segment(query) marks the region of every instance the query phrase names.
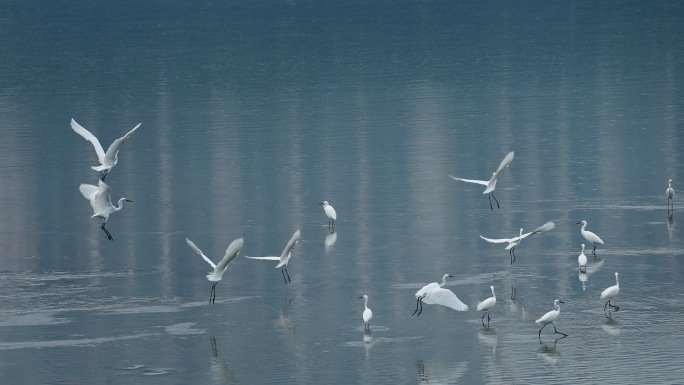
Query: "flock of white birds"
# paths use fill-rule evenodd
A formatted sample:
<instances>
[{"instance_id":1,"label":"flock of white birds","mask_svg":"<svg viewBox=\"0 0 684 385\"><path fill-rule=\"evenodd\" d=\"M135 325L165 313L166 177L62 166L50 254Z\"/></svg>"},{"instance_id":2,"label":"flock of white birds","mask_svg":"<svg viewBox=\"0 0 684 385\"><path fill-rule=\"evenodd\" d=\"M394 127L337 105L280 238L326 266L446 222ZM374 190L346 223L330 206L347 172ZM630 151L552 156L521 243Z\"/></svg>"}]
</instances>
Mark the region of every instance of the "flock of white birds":
<instances>
[{"instance_id":1,"label":"flock of white birds","mask_svg":"<svg viewBox=\"0 0 684 385\"><path fill-rule=\"evenodd\" d=\"M105 152L95 136L72 119L71 126L74 131L93 144L101 166L92 166L93 170L104 172L97 185L81 184L78 189L90 203L94 213L91 217L98 217L103 219L101 227L108 239L113 240L111 233L106 229L105 225L110 215L122 209L124 201L132 202L124 197L119 199L117 207L113 205L111 199L111 189L104 181L105 177L117 163L119 148L136 130L141 124L136 126L124 136L114 141ZM415 295L417 305L412 315L421 316L423 303L440 305L459 311L466 311L470 308L458 299L452 291L443 287L446 283L446 279L453 276L445 273L441 284L434 282L424 286ZM209 303L215 304L216 286L225 272L229 263L240 253L244 243L242 238L232 241L221 261L217 265L201 251L190 239L186 238L186 243L214 269L205 276L213 283ZM280 268L285 284L291 282L287 267L294 248L302 235L297 229L279 256L247 257L251 259L279 261L275 268ZM455 180L487 186L482 194L489 194L490 208L493 212L492 197L500 209L498 199L493 195L499 174L514 160L514 152L510 151L488 181L458 178L448 175ZM525 237L555 229L554 222L547 222L533 231L524 234L521 227L518 237L495 239L480 237L489 243L508 243L505 249L509 251L512 265L515 261L515 249ZM484 311L481 322L484 328L489 328L490 312L497 304L494 286L490 286L492 296L477 304L477 311ZM619 294L618 272L615 272L616 284L604 290L600 295L600 300L608 300L604 306L604 313L607 318L611 317L608 307L615 311L621 309L609 302ZM560 314L560 304L565 302L555 299L554 304L555 310L550 311L534 322L543 326L538 334L541 339L541 333L546 325L553 324L556 334L568 335L556 330L555 322ZM583 237L594 245L592 252L596 258L596 244L605 244L598 235L586 229L587 221L583 220L577 223L582 225L580 232ZM365 300L362 317L366 331L370 332L370 324L373 314L368 305L369 295L364 295L359 298ZM326 200L321 204L328 219L328 227L334 231L334 223L337 218L336 211ZM586 272L587 258L584 253L585 245L581 244L582 251L578 258L579 272ZM673 207L674 192L670 178L666 192L668 208ZM485 315L488 321L486 326L484 320Z\"/></svg>"}]
</instances>

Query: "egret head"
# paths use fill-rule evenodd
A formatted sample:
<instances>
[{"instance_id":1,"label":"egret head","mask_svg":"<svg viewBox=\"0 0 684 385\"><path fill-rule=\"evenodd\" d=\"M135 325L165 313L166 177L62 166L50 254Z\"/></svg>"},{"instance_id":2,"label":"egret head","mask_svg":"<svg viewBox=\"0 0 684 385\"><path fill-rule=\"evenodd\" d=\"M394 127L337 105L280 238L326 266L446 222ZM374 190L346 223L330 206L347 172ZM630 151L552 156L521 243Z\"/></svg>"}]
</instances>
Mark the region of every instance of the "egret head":
<instances>
[{"instance_id":1,"label":"egret head","mask_svg":"<svg viewBox=\"0 0 684 385\"><path fill-rule=\"evenodd\" d=\"M359 299L366 299L369 297L366 295L362 295L364 296L359 297Z\"/></svg>"},{"instance_id":2,"label":"egret head","mask_svg":"<svg viewBox=\"0 0 684 385\"><path fill-rule=\"evenodd\" d=\"M325 206L330 204L326 201L324 201L318 205L324 205Z\"/></svg>"},{"instance_id":3,"label":"egret head","mask_svg":"<svg viewBox=\"0 0 684 385\"><path fill-rule=\"evenodd\" d=\"M587 224L586 220L583 220L577 223L578 224L586 225Z\"/></svg>"}]
</instances>

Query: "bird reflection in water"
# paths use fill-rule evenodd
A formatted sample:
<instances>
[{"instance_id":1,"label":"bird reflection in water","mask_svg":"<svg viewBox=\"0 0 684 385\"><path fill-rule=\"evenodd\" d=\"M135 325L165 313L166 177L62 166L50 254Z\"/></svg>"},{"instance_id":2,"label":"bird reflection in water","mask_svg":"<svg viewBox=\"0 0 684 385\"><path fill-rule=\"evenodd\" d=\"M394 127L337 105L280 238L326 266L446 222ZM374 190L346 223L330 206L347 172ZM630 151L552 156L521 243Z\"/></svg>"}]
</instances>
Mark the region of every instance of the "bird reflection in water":
<instances>
[{"instance_id":1,"label":"bird reflection in water","mask_svg":"<svg viewBox=\"0 0 684 385\"><path fill-rule=\"evenodd\" d=\"M449 368L446 368L435 365L430 369L430 372L427 371L423 360L417 361L419 383L424 384L447 384L456 383L459 378L464 374L467 368L467 362L461 362Z\"/></svg>"},{"instance_id":2,"label":"bird reflection in water","mask_svg":"<svg viewBox=\"0 0 684 385\"><path fill-rule=\"evenodd\" d=\"M588 262L584 269L584 272L580 270L578 278L582 285L583 290L586 290L586 284L588 280L590 274L592 274L599 270L599 269L604 263L604 259L598 258Z\"/></svg>"},{"instance_id":3,"label":"bird reflection in water","mask_svg":"<svg viewBox=\"0 0 684 385\"><path fill-rule=\"evenodd\" d=\"M212 353L213 359L211 365L212 372L212 376L215 380L211 383L223 383L238 384L239 380L230 368L229 365L218 356L217 343L215 337L210 337L210 340L212 348Z\"/></svg>"},{"instance_id":4,"label":"bird reflection in water","mask_svg":"<svg viewBox=\"0 0 684 385\"><path fill-rule=\"evenodd\" d=\"M482 329L478 334L478 339L483 345L488 347L492 350L492 354L495 355L498 342L498 337L495 331L487 329Z\"/></svg>"},{"instance_id":5,"label":"bird reflection in water","mask_svg":"<svg viewBox=\"0 0 684 385\"><path fill-rule=\"evenodd\" d=\"M324 243L325 252L327 253L330 252L337 240L337 232L333 230L333 231L328 233L325 238Z\"/></svg>"},{"instance_id":6,"label":"bird reflection in water","mask_svg":"<svg viewBox=\"0 0 684 385\"><path fill-rule=\"evenodd\" d=\"M373 339L370 328L364 328L364 330L363 345L366 351L366 358L367 356L368 358L370 349L374 346L375 342L373 342Z\"/></svg>"},{"instance_id":7,"label":"bird reflection in water","mask_svg":"<svg viewBox=\"0 0 684 385\"><path fill-rule=\"evenodd\" d=\"M609 319L602 325L602 329L608 334L612 336L619 336L620 334L620 330L619 323L613 319Z\"/></svg>"},{"instance_id":8,"label":"bird reflection in water","mask_svg":"<svg viewBox=\"0 0 684 385\"><path fill-rule=\"evenodd\" d=\"M561 355L556 349L558 341L567 337L565 336L554 340L553 346L543 343L540 339L540 344L541 346L538 351L538 355L544 359L548 363L553 366L559 366L560 360Z\"/></svg>"},{"instance_id":9,"label":"bird reflection in water","mask_svg":"<svg viewBox=\"0 0 684 385\"><path fill-rule=\"evenodd\" d=\"M675 224L674 217L674 212L672 211L668 211L668 220L667 225L669 233L670 239L671 241L672 239L672 232L674 228Z\"/></svg>"}]
</instances>

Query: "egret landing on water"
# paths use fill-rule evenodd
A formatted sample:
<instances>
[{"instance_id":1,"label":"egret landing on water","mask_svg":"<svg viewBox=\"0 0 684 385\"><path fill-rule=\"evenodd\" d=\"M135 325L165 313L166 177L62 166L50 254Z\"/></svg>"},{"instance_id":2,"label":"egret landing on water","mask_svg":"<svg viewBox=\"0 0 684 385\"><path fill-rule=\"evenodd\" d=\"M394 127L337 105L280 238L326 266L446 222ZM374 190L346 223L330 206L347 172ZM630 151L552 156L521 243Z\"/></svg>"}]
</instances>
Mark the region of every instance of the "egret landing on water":
<instances>
[{"instance_id":1,"label":"egret landing on water","mask_svg":"<svg viewBox=\"0 0 684 385\"><path fill-rule=\"evenodd\" d=\"M590 231L584 230L587 225L586 219L581 221L576 224L582 224L581 231L582 236L588 241L593 243L594 244L593 255L594 253L594 258L596 258L596 254L595 252L596 248L596 244L604 244L600 237L597 236L597 235Z\"/></svg>"},{"instance_id":2,"label":"egret landing on water","mask_svg":"<svg viewBox=\"0 0 684 385\"><path fill-rule=\"evenodd\" d=\"M449 175L453 179L459 181L464 181L464 182L480 184L486 186L486 188L482 194L489 194L489 198L490 208L493 212L493 207L491 201L491 199L493 196L497 204L497 208L500 208L498 201L493 194L496 187L497 179L500 172L507 167L508 167L514 158L514 152L510 151L505 157L500 164L497 170L493 174L489 181L477 180L471 180L467 179L459 178Z\"/></svg>"},{"instance_id":3,"label":"egret landing on water","mask_svg":"<svg viewBox=\"0 0 684 385\"><path fill-rule=\"evenodd\" d=\"M373 315L371 309L369 309L367 305L368 303L368 298L370 298L366 295L362 295L364 296L359 297L359 299L365 299L365 309L363 313L363 318L365 326L365 329L369 330L370 328L370 319L371 321Z\"/></svg>"},{"instance_id":4,"label":"egret landing on water","mask_svg":"<svg viewBox=\"0 0 684 385\"><path fill-rule=\"evenodd\" d=\"M483 327L485 327L484 322L484 316L487 315L488 321L486 328L489 329L489 323L490 319L489 314L489 310L496 306L496 298L494 288L495 287L491 286L490 287L492 294L492 296L483 301L477 305L477 311L485 311L482 317L482 321Z\"/></svg>"},{"instance_id":5,"label":"egret landing on water","mask_svg":"<svg viewBox=\"0 0 684 385\"><path fill-rule=\"evenodd\" d=\"M537 228L531 232L523 234L523 228L520 229L520 236L508 239L492 239L486 238L481 235L479 236L484 240L491 243L509 243L505 250L509 250L509 255L511 259L511 265L516 261L514 250L521 240L531 235L540 233L545 232L551 230L555 228L554 222L548 222Z\"/></svg>"},{"instance_id":6,"label":"egret landing on water","mask_svg":"<svg viewBox=\"0 0 684 385\"><path fill-rule=\"evenodd\" d=\"M606 314L606 307L609 306L617 312L620 308L611 304L610 305L610 300L616 297L619 292L619 287L618 274L616 271L615 275L616 281L616 285L612 286L608 288L603 291L600 297L601 300L608 299L608 300L604 306L604 314L608 319L610 316Z\"/></svg>"},{"instance_id":7,"label":"egret landing on water","mask_svg":"<svg viewBox=\"0 0 684 385\"><path fill-rule=\"evenodd\" d=\"M417 314L418 317L422 312L422 305L423 303L440 305L448 307L458 311L468 311L468 306L461 302L453 292L447 289L443 289L442 286L445 285L447 276L452 278L454 277L446 273L443 277L442 284L435 282L426 285L415 294L417 301L416 309L412 315Z\"/></svg>"},{"instance_id":8,"label":"egret landing on water","mask_svg":"<svg viewBox=\"0 0 684 385\"><path fill-rule=\"evenodd\" d=\"M98 139L91 133L88 130L81 126L72 118L71 122L71 126L74 131L93 144L98 157L98 159L101 164L100 166L92 166L92 169L99 171L104 171L101 179L103 182L107 174L117 163L118 159L117 155L120 147L128 138L142 123L140 123L125 135L113 142L105 153Z\"/></svg>"},{"instance_id":9,"label":"egret landing on water","mask_svg":"<svg viewBox=\"0 0 684 385\"><path fill-rule=\"evenodd\" d=\"M582 250L580 255L578 257L578 263L580 271L582 271L582 268L584 268L584 273L586 273L587 258L585 254L584 253L585 246L586 245L582 244L581 245Z\"/></svg>"},{"instance_id":10,"label":"egret landing on water","mask_svg":"<svg viewBox=\"0 0 684 385\"><path fill-rule=\"evenodd\" d=\"M287 244L285 248L279 257L275 256L257 257L246 257L251 259L268 260L275 260L280 261L276 267L277 268L281 268L281 272L283 276L285 283L291 282L289 274L287 271L287 266L291 257L291 252L295 245L299 241L300 235L300 230L297 230L293 235ZM287 274L287 279L285 278L285 274Z\"/></svg>"},{"instance_id":11,"label":"egret landing on water","mask_svg":"<svg viewBox=\"0 0 684 385\"><path fill-rule=\"evenodd\" d=\"M324 201L318 205L323 205L323 206L325 213L329 220L329 228L332 228L334 231L334 222L336 219L336 212L334 208L327 201Z\"/></svg>"},{"instance_id":12,"label":"egret landing on water","mask_svg":"<svg viewBox=\"0 0 684 385\"><path fill-rule=\"evenodd\" d=\"M565 333L557 332L555 325L555 321L558 317L560 313L560 307L559 303L565 303L557 299L553 302L556 309L548 312L543 316L539 319L534 322L537 324L543 324L543 325L539 332L539 338L541 338L541 332L546 325L550 323L554 324L554 330L557 334L561 334L567 336Z\"/></svg>"},{"instance_id":13,"label":"egret landing on water","mask_svg":"<svg viewBox=\"0 0 684 385\"><path fill-rule=\"evenodd\" d=\"M218 264L214 264L192 241L187 238L186 239L187 244L198 254L214 268L214 270L206 275L208 280L214 282L211 290L209 303L212 304L215 302L216 292L215 288L219 280L222 280L222 276L226 270L228 263L234 259L238 255L242 248L244 243L243 238L236 239L229 245L223 258Z\"/></svg>"},{"instance_id":14,"label":"egret landing on water","mask_svg":"<svg viewBox=\"0 0 684 385\"><path fill-rule=\"evenodd\" d=\"M672 199L672 210L674 207L673 201L674 195L674 190L671 186L672 179L669 179L668 186L669 186L666 191L666 196L668 200L668 210L670 207L670 202Z\"/></svg>"},{"instance_id":15,"label":"egret landing on water","mask_svg":"<svg viewBox=\"0 0 684 385\"><path fill-rule=\"evenodd\" d=\"M132 201L125 198L120 198L118 202L118 207L113 207L111 200L111 189L104 181L100 180L99 182L99 186L100 187L88 184L80 184L79 189L83 196L88 199L95 213L90 217L99 217L103 219L101 227L108 239L113 241L113 238L110 233L105 227L105 225L109 217L109 215L122 209L123 201L132 202Z\"/></svg>"}]
</instances>

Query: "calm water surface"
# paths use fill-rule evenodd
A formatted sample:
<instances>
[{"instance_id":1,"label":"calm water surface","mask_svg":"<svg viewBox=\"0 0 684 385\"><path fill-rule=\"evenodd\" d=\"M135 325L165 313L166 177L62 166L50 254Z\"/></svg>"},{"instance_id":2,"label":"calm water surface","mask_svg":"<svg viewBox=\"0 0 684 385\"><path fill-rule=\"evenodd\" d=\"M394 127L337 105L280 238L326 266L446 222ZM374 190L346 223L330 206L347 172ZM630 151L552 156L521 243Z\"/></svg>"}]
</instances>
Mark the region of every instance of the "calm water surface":
<instances>
[{"instance_id":1,"label":"calm water surface","mask_svg":"<svg viewBox=\"0 0 684 385\"><path fill-rule=\"evenodd\" d=\"M665 188L670 177L677 192L683 190L684 7L678 2L628 2L617 5L581 2L455 4L451 2L251 2L57 3L38 1L0 4L0 219L0 382L69 384L308 383L674 383L684 378L683 252L679 197L672 216L666 209ZM107 240L77 186L98 181L94 148L68 127L72 117L99 137L105 147L141 121L142 125L122 147L118 164L107 177L113 197L133 200L106 223L116 241ZM426 304L420 318L412 317L416 290L448 273L456 277L446 285L472 308L466 313ZM207 305L211 286L204 276L210 267L184 243L187 236L216 261L234 238L245 237L245 246L217 286L216 305ZM500 176L496 192L501 208L492 212L482 186L453 181L448 175L485 180L511 149L516 159ZM273 261L251 261L242 256L279 254L296 228L303 232L288 268L293 283L285 285ZM576 267L582 239L577 222L583 219L605 242L583 275ZM517 261L512 266L503 244L489 244L478 237L507 238L553 220L557 229L525 239L516 249ZM538 340L535 320L551 309L555 298L565 301L556 328L570 336L556 341L550 325ZM614 272L620 272L621 289L611 321L604 316L600 292L614 283ZM475 304L488 296L492 284L499 299L488 330L483 329ZM329 233L321 202L327 200L337 209L336 233ZM362 294L370 295L371 335L364 335Z\"/></svg>"}]
</instances>

